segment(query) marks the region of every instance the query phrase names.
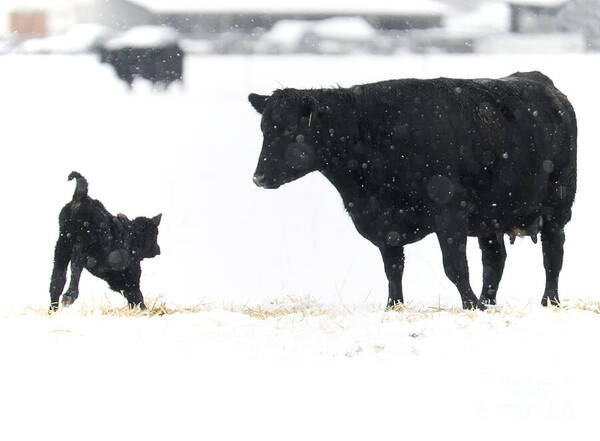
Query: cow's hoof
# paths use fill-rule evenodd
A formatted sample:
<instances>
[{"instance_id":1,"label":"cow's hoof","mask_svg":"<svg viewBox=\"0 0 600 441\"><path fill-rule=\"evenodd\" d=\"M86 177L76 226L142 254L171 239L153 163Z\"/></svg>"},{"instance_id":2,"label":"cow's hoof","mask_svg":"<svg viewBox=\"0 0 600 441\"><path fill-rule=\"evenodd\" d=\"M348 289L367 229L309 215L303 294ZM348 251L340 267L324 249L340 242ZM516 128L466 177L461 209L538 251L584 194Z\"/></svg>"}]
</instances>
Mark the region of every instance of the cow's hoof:
<instances>
[{"instance_id":1,"label":"cow's hoof","mask_svg":"<svg viewBox=\"0 0 600 441\"><path fill-rule=\"evenodd\" d=\"M560 302L557 296L544 296L541 302L542 306L547 307L549 306L558 307L560 306Z\"/></svg>"},{"instance_id":2,"label":"cow's hoof","mask_svg":"<svg viewBox=\"0 0 600 441\"><path fill-rule=\"evenodd\" d=\"M386 307L386 311L398 311L404 309L405 306L404 305L402 301L388 301L388 303Z\"/></svg>"},{"instance_id":3,"label":"cow's hoof","mask_svg":"<svg viewBox=\"0 0 600 441\"><path fill-rule=\"evenodd\" d=\"M463 301L463 309L468 310L479 310L484 311L488 308L480 301Z\"/></svg>"},{"instance_id":4,"label":"cow's hoof","mask_svg":"<svg viewBox=\"0 0 600 441\"><path fill-rule=\"evenodd\" d=\"M496 305L496 298L494 297L489 297L482 295L479 302L485 305L492 305L492 306Z\"/></svg>"},{"instance_id":5,"label":"cow's hoof","mask_svg":"<svg viewBox=\"0 0 600 441\"><path fill-rule=\"evenodd\" d=\"M68 293L67 293L62 296L62 305L63 307L67 307L73 304L75 300L75 297L72 295Z\"/></svg>"}]
</instances>

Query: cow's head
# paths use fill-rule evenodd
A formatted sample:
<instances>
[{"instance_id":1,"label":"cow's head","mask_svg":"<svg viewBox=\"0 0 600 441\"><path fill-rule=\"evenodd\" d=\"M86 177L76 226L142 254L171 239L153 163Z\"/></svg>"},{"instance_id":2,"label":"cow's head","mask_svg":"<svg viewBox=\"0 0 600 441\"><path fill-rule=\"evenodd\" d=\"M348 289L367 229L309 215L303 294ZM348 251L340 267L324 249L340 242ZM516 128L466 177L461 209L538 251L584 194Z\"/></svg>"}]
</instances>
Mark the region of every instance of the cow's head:
<instances>
[{"instance_id":1,"label":"cow's head","mask_svg":"<svg viewBox=\"0 0 600 441\"><path fill-rule=\"evenodd\" d=\"M318 150L321 134L317 100L306 91L291 89L277 90L270 96L250 94L248 98L253 107L262 114L261 127L264 139L262 149L253 179L257 186L270 189L277 188L283 184L293 181L319 168L320 159Z\"/></svg>"}]
</instances>

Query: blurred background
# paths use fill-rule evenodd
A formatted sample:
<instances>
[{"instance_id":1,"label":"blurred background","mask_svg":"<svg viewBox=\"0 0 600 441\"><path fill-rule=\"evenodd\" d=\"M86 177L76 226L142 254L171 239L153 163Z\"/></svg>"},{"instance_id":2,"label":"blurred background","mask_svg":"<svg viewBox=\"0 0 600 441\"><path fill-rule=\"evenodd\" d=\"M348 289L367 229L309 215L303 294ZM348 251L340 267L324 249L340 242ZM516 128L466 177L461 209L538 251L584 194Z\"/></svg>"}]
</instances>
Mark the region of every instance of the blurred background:
<instances>
[{"instance_id":1,"label":"blurred background","mask_svg":"<svg viewBox=\"0 0 600 441\"><path fill-rule=\"evenodd\" d=\"M337 54L371 53L384 54L411 53L549 53L599 51L600 47L600 0L366 0L305 0L298 2L279 0L222 0L215 2L187 0L2 0L0 7L0 52L39 53L78 53L96 50L113 37L141 26L168 27L176 33L185 52L207 54L287 54L292 53Z\"/></svg>"},{"instance_id":2,"label":"blurred background","mask_svg":"<svg viewBox=\"0 0 600 441\"><path fill-rule=\"evenodd\" d=\"M600 100L600 0L367 0L250 0L0 0L0 141L5 157L0 163L0 183L6 215L0 217L0 267L7 276L0 305L46 307L59 210L72 198L73 184L65 180L73 169L89 180L91 197L101 200L110 212L134 216L163 214L159 238L162 256L143 261L142 290L148 299L162 297L181 304L205 302L252 303L285 297L311 296L323 302L373 302L383 308L387 298L387 284L379 251L357 233L335 189L317 172L272 192L257 187L251 181L262 144L260 117L246 100L249 93L269 93L278 88L344 87L395 78L499 78L517 71L541 70L575 105L579 128L579 184L572 222L566 228L565 262L561 278L563 298L600 300L595 251L600 247L600 236L588 233L597 229L598 170L597 104ZM406 248L405 300L418 305L460 305L460 297L445 275L437 239L432 235ZM540 302L544 284L541 246L522 239L508 248L508 259L498 301ZM104 282L84 272L81 282L82 301L107 301L124 304L121 294L110 292ZM470 238L468 247L471 281L476 294L481 288L481 256L476 239Z\"/></svg>"}]
</instances>

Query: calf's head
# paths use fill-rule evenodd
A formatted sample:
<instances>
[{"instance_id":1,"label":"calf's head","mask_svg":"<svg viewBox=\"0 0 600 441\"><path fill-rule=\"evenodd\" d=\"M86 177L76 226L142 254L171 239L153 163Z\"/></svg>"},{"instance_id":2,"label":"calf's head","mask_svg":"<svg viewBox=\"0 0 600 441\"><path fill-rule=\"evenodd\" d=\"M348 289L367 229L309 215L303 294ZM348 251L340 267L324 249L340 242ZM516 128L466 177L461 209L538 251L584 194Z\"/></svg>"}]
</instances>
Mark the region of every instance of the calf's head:
<instances>
[{"instance_id":1,"label":"calf's head","mask_svg":"<svg viewBox=\"0 0 600 441\"><path fill-rule=\"evenodd\" d=\"M151 258L160 254L160 248L157 242L158 230L162 215L160 214L152 218L142 217L138 217L133 220L133 228L137 251L140 253L139 258Z\"/></svg>"},{"instance_id":2,"label":"calf's head","mask_svg":"<svg viewBox=\"0 0 600 441\"><path fill-rule=\"evenodd\" d=\"M307 92L291 89L277 90L270 96L250 94L248 98L253 107L262 115L261 128L264 138L261 152L253 179L256 185L265 188L277 188L283 184L293 181L319 168L319 149L321 132L317 100Z\"/></svg>"}]
</instances>

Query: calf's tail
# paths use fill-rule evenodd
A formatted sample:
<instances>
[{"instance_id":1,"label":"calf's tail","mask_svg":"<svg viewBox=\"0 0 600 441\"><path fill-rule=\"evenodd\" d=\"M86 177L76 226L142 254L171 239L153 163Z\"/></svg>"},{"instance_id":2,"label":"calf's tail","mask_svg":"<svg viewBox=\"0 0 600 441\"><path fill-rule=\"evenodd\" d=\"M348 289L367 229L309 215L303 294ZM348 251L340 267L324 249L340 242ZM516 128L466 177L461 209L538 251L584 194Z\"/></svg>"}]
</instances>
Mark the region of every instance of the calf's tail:
<instances>
[{"instance_id":1,"label":"calf's tail","mask_svg":"<svg viewBox=\"0 0 600 441\"><path fill-rule=\"evenodd\" d=\"M79 173L74 171L68 175L68 180L76 179L76 187L73 196L73 202L79 202L85 198L88 194L88 183L86 179Z\"/></svg>"}]
</instances>

